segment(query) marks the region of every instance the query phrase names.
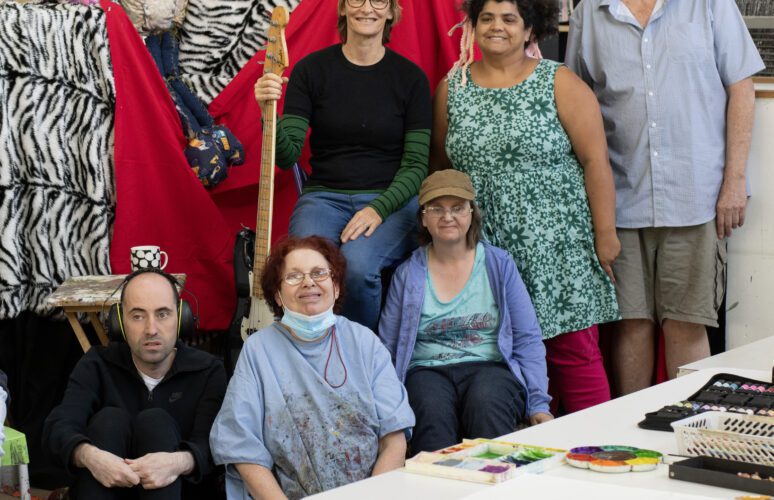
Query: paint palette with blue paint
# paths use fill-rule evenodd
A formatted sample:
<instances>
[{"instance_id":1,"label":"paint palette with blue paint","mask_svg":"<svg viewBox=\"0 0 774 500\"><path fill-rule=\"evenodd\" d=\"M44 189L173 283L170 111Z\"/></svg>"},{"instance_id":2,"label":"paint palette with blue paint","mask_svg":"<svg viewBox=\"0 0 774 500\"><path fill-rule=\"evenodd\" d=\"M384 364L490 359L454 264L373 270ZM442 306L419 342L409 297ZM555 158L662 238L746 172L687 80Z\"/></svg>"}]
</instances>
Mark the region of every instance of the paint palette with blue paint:
<instances>
[{"instance_id":1,"label":"paint palette with blue paint","mask_svg":"<svg viewBox=\"0 0 774 500\"><path fill-rule=\"evenodd\" d=\"M539 473L564 462L564 450L482 439L465 440L461 443L435 452L422 452L406 462L406 471L416 473L454 479L490 484L500 483L523 473Z\"/></svg>"}]
</instances>

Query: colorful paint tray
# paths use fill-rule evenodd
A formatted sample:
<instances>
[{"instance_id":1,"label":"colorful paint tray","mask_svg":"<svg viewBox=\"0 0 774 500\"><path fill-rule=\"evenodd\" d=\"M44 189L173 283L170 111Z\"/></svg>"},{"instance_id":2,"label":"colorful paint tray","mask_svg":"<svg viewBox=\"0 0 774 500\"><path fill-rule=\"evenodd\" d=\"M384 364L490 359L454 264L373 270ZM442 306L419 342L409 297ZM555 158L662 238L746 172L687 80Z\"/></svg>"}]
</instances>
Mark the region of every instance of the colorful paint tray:
<instances>
[{"instance_id":1,"label":"colorful paint tray","mask_svg":"<svg viewBox=\"0 0 774 500\"><path fill-rule=\"evenodd\" d=\"M564 462L564 450L525 445L482 439L465 440L461 443L435 452L422 452L406 461L405 470L409 472L453 479L489 484L500 483L524 473L540 473Z\"/></svg>"},{"instance_id":2,"label":"colorful paint tray","mask_svg":"<svg viewBox=\"0 0 774 500\"><path fill-rule=\"evenodd\" d=\"M566 455L567 463L573 467L589 469L598 472L612 473L637 472L649 471L656 469L662 458L662 454L656 451L641 449L628 446L604 445L602 446L590 446L573 448Z\"/></svg>"}]
</instances>

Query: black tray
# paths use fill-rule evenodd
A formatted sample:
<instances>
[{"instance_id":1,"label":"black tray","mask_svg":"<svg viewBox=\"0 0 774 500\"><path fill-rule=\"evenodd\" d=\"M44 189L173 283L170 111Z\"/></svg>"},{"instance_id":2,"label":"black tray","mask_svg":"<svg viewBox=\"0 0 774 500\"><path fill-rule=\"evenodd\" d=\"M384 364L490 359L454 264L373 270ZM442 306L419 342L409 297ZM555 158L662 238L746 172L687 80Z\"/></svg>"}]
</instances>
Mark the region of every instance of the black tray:
<instances>
[{"instance_id":1,"label":"black tray","mask_svg":"<svg viewBox=\"0 0 774 500\"><path fill-rule=\"evenodd\" d=\"M751 479L737 476L738 471L750 474L755 472L764 478L774 477L774 467L703 456L688 459L669 465L669 478L731 489L769 495L774 495L774 483L766 479Z\"/></svg>"},{"instance_id":2,"label":"black tray","mask_svg":"<svg viewBox=\"0 0 774 500\"><path fill-rule=\"evenodd\" d=\"M656 411L647 413L644 420L638 423L638 426L643 429L673 432L671 423L703 412L708 410L693 410L672 405L668 405ZM731 380L759 385L762 384L768 386L773 385L768 381L762 381L725 373L721 373L713 376L696 392L683 400L697 402L702 399L709 399L710 396L716 395L725 398L735 394L753 396L748 392L741 389L734 391L727 389L719 389L712 386L717 380ZM774 401L774 393L769 393L764 396Z\"/></svg>"}]
</instances>

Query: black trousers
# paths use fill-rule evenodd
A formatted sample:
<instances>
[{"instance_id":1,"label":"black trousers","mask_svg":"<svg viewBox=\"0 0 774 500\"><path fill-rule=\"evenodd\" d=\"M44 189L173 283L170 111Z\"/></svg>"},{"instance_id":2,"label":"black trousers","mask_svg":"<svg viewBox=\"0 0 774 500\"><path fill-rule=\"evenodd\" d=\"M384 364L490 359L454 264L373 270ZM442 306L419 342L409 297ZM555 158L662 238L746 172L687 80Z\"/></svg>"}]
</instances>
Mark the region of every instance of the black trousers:
<instances>
[{"instance_id":1,"label":"black trousers","mask_svg":"<svg viewBox=\"0 0 774 500\"><path fill-rule=\"evenodd\" d=\"M513 375L506 364L494 362L470 362L434 367L422 367L413 369L408 373L405 385L416 420L410 445L412 455L424 451L435 451L461 442L463 438L493 438L513 432L525 412L525 392Z\"/></svg>"},{"instance_id":2,"label":"black trousers","mask_svg":"<svg viewBox=\"0 0 774 500\"><path fill-rule=\"evenodd\" d=\"M123 409L112 407L105 407L92 417L88 426L88 435L94 446L123 458L138 458L153 452L176 452L181 439L178 425L168 413L160 409L150 409L140 412L133 418ZM139 486L131 488L107 488L97 481L86 468L80 469L74 489L74 498L81 500L139 499L146 500L177 500L181 498L182 479L180 478L164 488L150 490L146 490Z\"/></svg>"}]
</instances>

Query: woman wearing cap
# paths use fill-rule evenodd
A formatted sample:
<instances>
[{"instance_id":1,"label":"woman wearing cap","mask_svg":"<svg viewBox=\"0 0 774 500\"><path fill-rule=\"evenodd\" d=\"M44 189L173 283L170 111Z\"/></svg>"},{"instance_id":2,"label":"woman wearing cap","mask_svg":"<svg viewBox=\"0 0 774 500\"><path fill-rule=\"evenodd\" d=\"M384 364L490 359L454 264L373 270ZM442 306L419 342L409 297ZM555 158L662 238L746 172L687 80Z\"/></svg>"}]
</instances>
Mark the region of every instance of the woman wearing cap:
<instances>
[{"instance_id":1,"label":"woman wearing cap","mask_svg":"<svg viewBox=\"0 0 774 500\"><path fill-rule=\"evenodd\" d=\"M420 247L395 272L379 325L379 335L391 354L398 376L405 384L417 420L411 445L412 453L435 450L458 442L463 438L492 438L514 431L519 421L527 420L533 425L550 419L544 346L532 303L513 260L508 253L479 240L481 217L474 200L475 194L469 176L454 170L444 170L430 175L422 184L419 195Z\"/></svg>"},{"instance_id":2,"label":"woman wearing cap","mask_svg":"<svg viewBox=\"0 0 774 500\"><path fill-rule=\"evenodd\" d=\"M464 8L468 17L466 40L479 46L483 59L473 62L466 59L439 85L435 100L432 159L434 168L453 167L471 175L485 218L482 233L488 241L508 251L515 260L532 299L546 346L552 410L575 411L610 400L610 391L599 348L597 324L619 319L611 265L620 251L615 225L615 192L600 109L593 93L584 82L559 63L527 55L536 41L557 31L558 3L554 0L466 0Z\"/></svg>"},{"instance_id":3,"label":"woman wearing cap","mask_svg":"<svg viewBox=\"0 0 774 500\"><path fill-rule=\"evenodd\" d=\"M333 312L340 308L346 262L339 249L326 239L314 236L306 238L291 238L272 246L260 283L266 300L280 320L249 337L241 353L222 406L210 433L211 450L216 464L226 464L226 484L228 499L301 498L403 466L406 450L406 434L415 421L404 388L397 378L388 353L372 331Z\"/></svg>"},{"instance_id":4,"label":"woman wearing cap","mask_svg":"<svg viewBox=\"0 0 774 500\"><path fill-rule=\"evenodd\" d=\"M432 115L428 80L422 70L412 62L384 46L402 11L397 0L338 0L338 27L342 43L314 52L297 63L289 81L284 103L284 114L278 123L276 161L281 168L291 168L299 158L310 127L311 175L291 215L289 233L301 237L314 234L326 237L340 245L348 263L346 282L349 292L341 314L374 330L377 326L382 297L381 270L398 264L414 247L416 196L421 181L426 177ZM281 98L283 79L268 72L255 84L255 97L260 103Z\"/></svg>"}]
</instances>

